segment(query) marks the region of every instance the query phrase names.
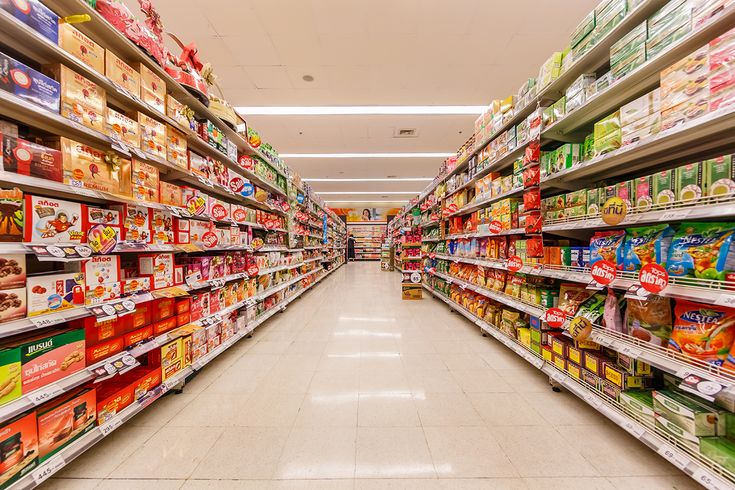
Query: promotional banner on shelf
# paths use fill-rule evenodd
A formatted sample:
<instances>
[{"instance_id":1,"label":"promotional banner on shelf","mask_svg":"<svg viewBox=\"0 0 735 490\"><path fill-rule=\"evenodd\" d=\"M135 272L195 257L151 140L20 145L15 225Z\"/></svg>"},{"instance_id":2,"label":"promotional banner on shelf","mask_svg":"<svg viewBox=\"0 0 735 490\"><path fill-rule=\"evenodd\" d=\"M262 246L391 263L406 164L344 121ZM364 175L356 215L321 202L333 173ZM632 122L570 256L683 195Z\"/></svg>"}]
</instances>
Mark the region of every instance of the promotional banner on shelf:
<instances>
[{"instance_id":1,"label":"promotional banner on shelf","mask_svg":"<svg viewBox=\"0 0 735 490\"><path fill-rule=\"evenodd\" d=\"M400 208L379 208L372 207L368 208L331 208L338 216L345 216L348 223L369 222L386 222L389 216L395 216L400 212Z\"/></svg>"}]
</instances>

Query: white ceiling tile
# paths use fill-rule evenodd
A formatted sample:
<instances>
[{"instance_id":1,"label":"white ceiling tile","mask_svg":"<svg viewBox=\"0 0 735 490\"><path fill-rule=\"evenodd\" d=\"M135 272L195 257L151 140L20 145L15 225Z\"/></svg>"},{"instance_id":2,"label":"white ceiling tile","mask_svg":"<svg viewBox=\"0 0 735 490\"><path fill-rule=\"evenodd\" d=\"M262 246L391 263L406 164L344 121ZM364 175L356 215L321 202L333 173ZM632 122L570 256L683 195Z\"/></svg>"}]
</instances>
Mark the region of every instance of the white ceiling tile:
<instances>
[{"instance_id":1,"label":"white ceiling tile","mask_svg":"<svg viewBox=\"0 0 735 490\"><path fill-rule=\"evenodd\" d=\"M256 88L261 89L288 89L293 87L288 76L287 69L283 66L250 66L244 68L245 72L252 81Z\"/></svg>"}]
</instances>

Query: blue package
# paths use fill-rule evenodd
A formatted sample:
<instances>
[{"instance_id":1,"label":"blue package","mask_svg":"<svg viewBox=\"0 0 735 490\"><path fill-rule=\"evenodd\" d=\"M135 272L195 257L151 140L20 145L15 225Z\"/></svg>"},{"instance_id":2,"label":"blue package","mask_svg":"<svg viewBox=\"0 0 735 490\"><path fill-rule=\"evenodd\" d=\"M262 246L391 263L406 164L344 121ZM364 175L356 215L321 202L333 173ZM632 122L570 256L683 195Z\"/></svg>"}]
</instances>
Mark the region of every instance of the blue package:
<instances>
[{"instance_id":1,"label":"blue package","mask_svg":"<svg viewBox=\"0 0 735 490\"><path fill-rule=\"evenodd\" d=\"M590 242L590 255L589 266L600 260L606 260L615 265L617 269L622 269L624 261L624 248L625 230L598 232L593 235Z\"/></svg>"},{"instance_id":2,"label":"blue package","mask_svg":"<svg viewBox=\"0 0 735 490\"><path fill-rule=\"evenodd\" d=\"M11 93L21 99L54 112L59 113L60 97L60 86L58 82L34 70L0 52L0 89Z\"/></svg>"},{"instance_id":3,"label":"blue package","mask_svg":"<svg viewBox=\"0 0 735 490\"><path fill-rule=\"evenodd\" d=\"M59 17L38 0L0 0L0 8L8 12L15 18L55 44L58 44L58 25Z\"/></svg>"},{"instance_id":4,"label":"blue package","mask_svg":"<svg viewBox=\"0 0 735 490\"><path fill-rule=\"evenodd\" d=\"M626 238L624 252L624 270L631 272L639 271L645 264L654 263L665 266L669 248L674 234L674 230L665 224L651 226L626 229Z\"/></svg>"}]
</instances>

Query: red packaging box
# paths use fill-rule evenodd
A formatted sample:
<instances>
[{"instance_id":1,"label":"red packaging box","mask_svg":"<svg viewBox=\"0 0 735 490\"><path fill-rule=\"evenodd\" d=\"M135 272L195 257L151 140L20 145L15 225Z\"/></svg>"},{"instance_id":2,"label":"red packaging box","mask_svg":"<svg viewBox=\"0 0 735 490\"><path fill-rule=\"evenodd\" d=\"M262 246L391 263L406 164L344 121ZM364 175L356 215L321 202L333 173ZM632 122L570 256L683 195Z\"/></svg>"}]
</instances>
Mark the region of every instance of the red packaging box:
<instances>
[{"instance_id":1,"label":"red packaging box","mask_svg":"<svg viewBox=\"0 0 735 490\"><path fill-rule=\"evenodd\" d=\"M124 348L124 337L119 336L93 346L86 349L87 365L90 365L95 363L121 352Z\"/></svg>"},{"instance_id":2,"label":"red packaging box","mask_svg":"<svg viewBox=\"0 0 735 490\"><path fill-rule=\"evenodd\" d=\"M137 205L120 204L118 205L111 205L110 208L120 211L122 223L122 240L130 242L141 243L152 243L152 227L151 210L145 206Z\"/></svg>"},{"instance_id":3,"label":"red packaging box","mask_svg":"<svg viewBox=\"0 0 735 490\"><path fill-rule=\"evenodd\" d=\"M125 316L124 319L130 318L130 323L127 331L128 331L140 328L151 323L153 302L148 302L136 305L136 310L135 312Z\"/></svg>"},{"instance_id":4,"label":"red packaging box","mask_svg":"<svg viewBox=\"0 0 735 490\"><path fill-rule=\"evenodd\" d=\"M192 322L196 321L210 314L209 302L210 296L209 292L204 292L196 294L190 296L191 300L190 309L190 316Z\"/></svg>"},{"instance_id":5,"label":"red packaging box","mask_svg":"<svg viewBox=\"0 0 735 490\"><path fill-rule=\"evenodd\" d=\"M152 322L157 322L164 319L171 317L175 314L175 298L163 298L152 301L153 305L151 319Z\"/></svg>"},{"instance_id":6,"label":"red packaging box","mask_svg":"<svg viewBox=\"0 0 735 490\"><path fill-rule=\"evenodd\" d=\"M153 337L153 325L148 325L141 328L128 333L124 335L124 343L126 348Z\"/></svg>"},{"instance_id":7,"label":"red packaging box","mask_svg":"<svg viewBox=\"0 0 735 490\"><path fill-rule=\"evenodd\" d=\"M161 384L161 368L159 367L152 368L147 366L141 366L123 375L123 379L127 382L130 381L128 387L133 393L134 400L139 400L146 396L149 391Z\"/></svg>"},{"instance_id":8,"label":"red packaging box","mask_svg":"<svg viewBox=\"0 0 735 490\"><path fill-rule=\"evenodd\" d=\"M190 316L189 312L184 312L186 313L181 313L176 316L177 326L182 326L187 324L190 323Z\"/></svg>"},{"instance_id":9,"label":"red packaging box","mask_svg":"<svg viewBox=\"0 0 735 490\"><path fill-rule=\"evenodd\" d=\"M87 242L90 247L95 253L108 254L113 251L117 243L121 240L122 232L122 220L120 211L92 206L87 206L86 212L83 217L83 229L86 234Z\"/></svg>"},{"instance_id":10,"label":"red packaging box","mask_svg":"<svg viewBox=\"0 0 735 490\"><path fill-rule=\"evenodd\" d=\"M97 395L98 399L96 407L98 423L102 424L128 406L134 401L134 395L132 389L129 385L122 384L120 379L114 378L103 383L98 389Z\"/></svg>"},{"instance_id":11,"label":"red packaging box","mask_svg":"<svg viewBox=\"0 0 735 490\"><path fill-rule=\"evenodd\" d=\"M63 164L62 155L60 151L40 145L6 134L0 134L0 162L4 171L46 180L63 182Z\"/></svg>"},{"instance_id":12,"label":"red packaging box","mask_svg":"<svg viewBox=\"0 0 735 490\"><path fill-rule=\"evenodd\" d=\"M190 310L190 305L191 301L189 297L184 297L180 298L176 298L175 307L175 313L177 314L188 313Z\"/></svg>"},{"instance_id":13,"label":"red packaging box","mask_svg":"<svg viewBox=\"0 0 735 490\"><path fill-rule=\"evenodd\" d=\"M70 324L75 328L85 328L85 334L86 346L90 347L123 334L124 332L124 326L123 319L127 317L117 318L110 320L97 322L95 316L90 316L82 319L74 320Z\"/></svg>"},{"instance_id":14,"label":"red packaging box","mask_svg":"<svg viewBox=\"0 0 735 490\"><path fill-rule=\"evenodd\" d=\"M96 415L96 390L93 388L76 391L64 397L55 399L38 408L37 413L38 441L38 459L40 463L50 458L60 450L95 427Z\"/></svg>"},{"instance_id":15,"label":"red packaging box","mask_svg":"<svg viewBox=\"0 0 735 490\"><path fill-rule=\"evenodd\" d=\"M37 422L35 410L31 412L14 418L4 423L0 428L0 440L4 441L3 446L10 446L14 445L19 448L14 452L4 452L3 460L0 464L0 474L2 474L3 488L6 488L19 479L27 474L37 466L38 439L37 430Z\"/></svg>"},{"instance_id":16,"label":"red packaging box","mask_svg":"<svg viewBox=\"0 0 735 490\"><path fill-rule=\"evenodd\" d=\"M177 317L171 317L166 319L153 323L152 327L153 329L153 334L156 336L160 335L177 327Z\"/></svg>"}]
</instances>

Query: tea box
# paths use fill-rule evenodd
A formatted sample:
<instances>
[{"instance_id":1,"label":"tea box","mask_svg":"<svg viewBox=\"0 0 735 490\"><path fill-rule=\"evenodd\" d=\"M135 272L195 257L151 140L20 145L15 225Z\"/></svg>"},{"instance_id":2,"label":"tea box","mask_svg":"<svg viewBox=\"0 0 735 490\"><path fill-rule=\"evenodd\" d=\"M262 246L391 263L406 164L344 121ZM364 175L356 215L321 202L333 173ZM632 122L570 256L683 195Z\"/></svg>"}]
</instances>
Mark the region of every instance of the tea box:
<instances>
[{"instance_id":1,"label":"tea box","mask_svg":"<svg viewBox=\"0 0 735 490\"><path fill-rule=\"evenodd\" d=\"M0 89L10 93L22 100L55 113L59 113L61 96L61 87L57 81L32 69L10 57L0 52ZM0 0L0 4L4 4L6 0Z\"/></svg>"},{"instance_id":2,"label":"tea box","mask_svg":"<svg viewBox=\"0 0 735 490\"><path fill-rule=\"evenodd\" d=\"M59 47L101 74L105 72L105 49L70 24L62 22L59 26Z\"/></svg>"},{"instance_id":3,"label":"tea box","mask_svg":"<svg viewBox=\"0 0 735 490\"><path fill-rule=\"evenodd\" d=\"M129 65L116 56L112 51L106 49L105 58L105 75L114 83L136 97L140 97L140 73Z\"/></svg>"},{"instance_id":4,"label":"tea box","mask_svg":"<svg viewBox=\"0 0 735 490\"><path fill-rule=\"evenodd\" d=\"M138 113L138 121L141 134L141 149L162 159L166 159L166 126L162 123L142 113Z\"/></svg>"},{"instance_id":5,"label":"tea box","mask_svg":"<svg viewBox=\"0 0 735 490\"><path fill-rule=\"evenodd\" d=\"M159 188L160 176L158 168L145 162L133 158L131 177L132 175L132 192L134 200L144 201L159 202Z\"/></svg>"},{"instance_id":6,"label":"tea box","mask_svg":"<svg viewBox=\"0 0 735 490\"><path fill-rule=\"evenodd\" d=\"M735 472L735 442L723 437L703 437L699 439L699 452L707 458L717 463L731 472Z\"/></svg>"},{"instance_id":7,"label":"tea box","mask_svg":"<svg viewBox=\"0 0 735 490\"><path fill-rule=\"evenodd\" d=\"M635 415L637 418L642 419L652 425L654 424L654 407L652 393L651 391L625 391L620 394L619 400L623 408Z\"/></svg>"},{"instance_id":8,"label":"tea box","mask_svg":"<svg viewBox=\"0 0 735 490\"><path fill-rule=\"evenodd\" d=\"M136 148L140 148L140 132L138 122L108 107L107 112L106 127L108 136L119 141L131 147Z\"/></svg>"},{"instance_id":9,"label":"tea box","mask_svg":"<svg viewBox=\"0 0 735 490\"><path fill-rule=\"evenodd\" d=\"M677 198L675 182L675 169L657 172L651 176L653 200L655 205L663 206L673 204Z\"/></svg>"},{"instance_id":10,"label":"tea box","mask_svg":"<svg viewBox=\"0 0 735 490\"><path fill-rule=\"evenodd\" d=\"M676 425L686 432L698 436L713 436L725 433L725 427L726 421L724 412L681 393L669 390L653 390L653 397L654 410L657 415Z\"/></svg>"},{"instance_id":11,"label":"tea box","mask_svg":"<svg viewBox=\"0 0 735 490\"><path fill-rule=\"evenodd\" d=\"M85 206L81 204L62 200L26 195L25 204L27 222L24 231L24 241L36 243L82 243L85 237L82 228L82 218Z\"/></svg>"},{"instance_id":12,"label":"tea box","mask_svg":"<svg viewBox=\"0 0 735 490\"><path fill-rule=\"evenodd\" d=\"M47 73L51 74L60 84L61 103L60 108L61 115L71 120L103 133L105 132L106 120L105 116L107 103L106 91L98 85L63 65L57 64L46 68Z\"/></svg>"},{"instance_id":13,"label":"tea box","mask_svg":"<svg viewBox=\"0 0 735 490\"><path fill-rule=\"evenodd\" d=\"M726 155L707 160L703 164L703 179L707 197L721 198L735 193L735 166L733 166L732 155Z\"/></svg>"},{"instance_id":14,"label":"tea box","mask_svg":"<svg viewBox=\"0 0 735 490\"><path fill-rule=\"evenodd\" d=\"M675 188L677 200L692 203L696 202L704 195L702 177L702 162L694 162L677 168L676 173Z\"/></svg>"},{"instance_id":15,"label":"tea box","mask_svg":"<svg viewBox=\"0 0 735 490\"><path fill-rule=\"evenodd\" d=\"M0 157L0 168L5 171L52 181L62 182L63 178L62 156L60 151L56 150L6 134L1 134L0 146L1 150Z\"/></svg>"},{"instance_id":16,"label":"tea box","mask_svg":"<svg viewBox=\"0 0 735 490\"><path fill-rule=\"evenodd\" d=\"M96 392L95 388L77 390L70 394L47 403L38 409L37 414L39 449L38 459L39 463L46 461L59 451L86 433L94 429L96 421Z\"/></svg>"},{"instance_id":17,"label":"tea box","mask_svg":"<svg viewBox=\"0 0 735 490\"><path fill-rule=\"evenodd\" d=\"M138 63L134 66L140 74L140 97L142 101L163 114L165 110L166 86L163 80L154 73L144 63Z\"/></svg>"}]
</instances>

